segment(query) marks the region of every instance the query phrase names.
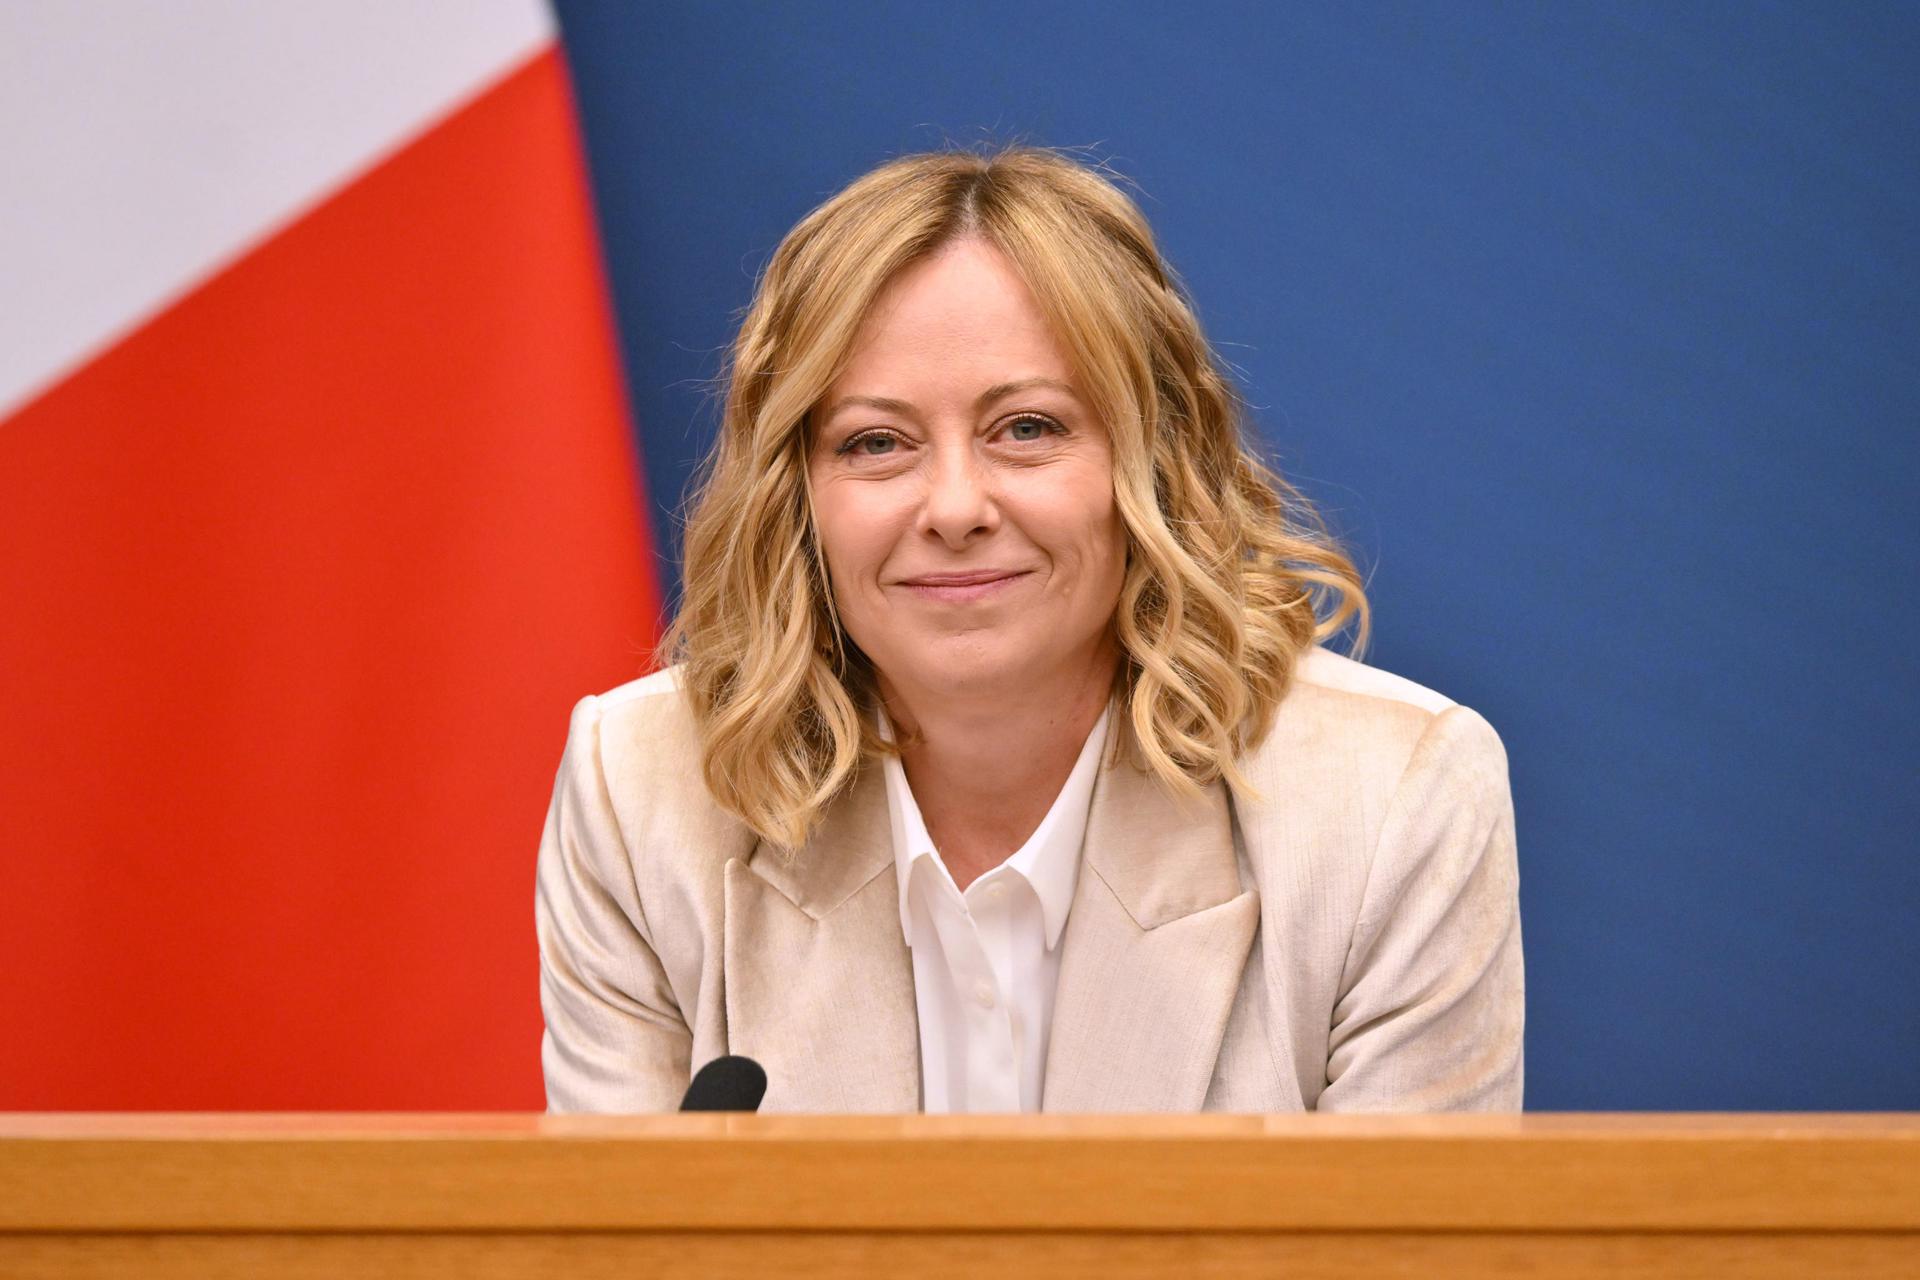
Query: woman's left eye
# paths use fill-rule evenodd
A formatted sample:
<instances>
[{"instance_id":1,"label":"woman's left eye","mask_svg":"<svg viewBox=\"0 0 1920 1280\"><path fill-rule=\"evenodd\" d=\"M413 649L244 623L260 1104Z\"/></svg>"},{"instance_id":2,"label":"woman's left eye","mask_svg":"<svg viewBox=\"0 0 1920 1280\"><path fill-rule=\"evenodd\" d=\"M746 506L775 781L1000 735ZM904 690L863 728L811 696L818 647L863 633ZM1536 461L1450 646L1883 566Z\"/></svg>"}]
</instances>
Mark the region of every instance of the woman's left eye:
<instances>
[{"instance_id":1,"label":"woman's left eye","mask_svg":"<svg viewBox=\"0 0 1920 1280\"><path fill-rule=\"evenodd\" d=\"M1023 416L1013 420L1008 424L1007 431L1010 438L1017 442L1032 442L1040 439L1055 425L1050 420L1034 416Z\"/></svg>"}]
</instances>

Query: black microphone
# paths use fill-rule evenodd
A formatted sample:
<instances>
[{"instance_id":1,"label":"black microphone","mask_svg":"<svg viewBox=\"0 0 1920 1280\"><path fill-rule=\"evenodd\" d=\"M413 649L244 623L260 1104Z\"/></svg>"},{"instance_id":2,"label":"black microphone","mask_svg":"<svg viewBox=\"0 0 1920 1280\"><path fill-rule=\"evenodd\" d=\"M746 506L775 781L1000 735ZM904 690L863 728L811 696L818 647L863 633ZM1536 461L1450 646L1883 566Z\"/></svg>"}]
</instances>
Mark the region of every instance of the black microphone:
<instances>
[{"instance_id":1,"label":"black microphone","mask_svg":"<svg viewBox=\"0 0 1920 1280\"><path fill-rule=\"evenodd\" d=\"M755 1061L744 1056L728 1055L711 1060L695 1074L679 1108L680 1112L757 1112L767 1088L767 1077L763 1068Z\"/></svg>"}]
</instances>

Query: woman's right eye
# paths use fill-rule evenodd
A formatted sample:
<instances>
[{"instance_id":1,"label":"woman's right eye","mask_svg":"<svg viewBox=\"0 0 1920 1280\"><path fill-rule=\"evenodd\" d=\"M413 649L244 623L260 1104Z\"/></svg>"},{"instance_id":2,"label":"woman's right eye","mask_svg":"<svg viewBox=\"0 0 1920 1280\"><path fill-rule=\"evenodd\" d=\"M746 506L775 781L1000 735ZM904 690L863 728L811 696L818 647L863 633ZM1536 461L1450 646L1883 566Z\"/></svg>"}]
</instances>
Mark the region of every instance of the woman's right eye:
<instances>
[{"instance_id":1,"label":"woman's right eye","mask_svg":"<svg viewBox=\"0 0 1920 1280\"><path fill-rule=\"evenodd\" d=\"M838 451L842 454L855 453L866 456L881 456L893 451L897 441L890 433L870 432L853 437L843 444Z\"/></svg>"}]
</instances>

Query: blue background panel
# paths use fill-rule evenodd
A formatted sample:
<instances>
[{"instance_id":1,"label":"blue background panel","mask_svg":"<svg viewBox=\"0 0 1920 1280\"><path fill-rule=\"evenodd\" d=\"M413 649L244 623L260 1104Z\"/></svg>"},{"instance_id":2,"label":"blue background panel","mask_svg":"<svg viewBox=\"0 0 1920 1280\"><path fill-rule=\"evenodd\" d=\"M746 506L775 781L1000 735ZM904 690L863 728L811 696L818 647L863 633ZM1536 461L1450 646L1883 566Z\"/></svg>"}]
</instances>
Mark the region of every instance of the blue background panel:
<instances>
[{"instance_id":1,"label":"blue background panel","mask_svg":"<svg viewBox=\"0 0 1920 1280\"><path fill-rule=\"evenodd\" d=\"M1916 663L1920 450L1920 7L1887 4L1032 4L559 4L582 112L662 548L692 466L712 438L722 354L760 266L795 220L857 174L901 152L994 139L1085 147L1129 176L1282 469L1322 506L1368 568L1378 635L1369 659L1480 709L1508 744L1517 809L1529 999L1529 1109L1920 1109L1920 664Z\"/></svg>"}]
</instances>

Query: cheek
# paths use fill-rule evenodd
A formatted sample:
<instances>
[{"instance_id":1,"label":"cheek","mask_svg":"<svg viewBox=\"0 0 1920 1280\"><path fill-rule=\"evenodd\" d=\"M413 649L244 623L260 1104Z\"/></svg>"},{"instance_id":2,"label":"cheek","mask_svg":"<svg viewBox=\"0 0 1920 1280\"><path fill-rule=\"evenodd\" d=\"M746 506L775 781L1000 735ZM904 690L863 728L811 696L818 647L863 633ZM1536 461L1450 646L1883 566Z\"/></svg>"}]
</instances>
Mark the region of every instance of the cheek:
<instances>
[{"instance_id":1,"label":"cheek","mask_svg":"<svg viewBox=\"0 0 1920 1280\"><path fill-rule=\"evenodd\" d=\"M1032 508L1037 532L1059 566L1071 570L1071 591L1091 602L1110 603L1125 569L1126 541L1122 520L1112 493L1110 477L1103 471L1080 478L1069 488L1055 487L1037 496Z\"/></svg>"},{"instance_id":2,"label":"cheek","mask_svg":"<svg viewBox=\"0 0 1920 1280\"><path fill-rule=\"evenodd\" d=\"M1128 543L1124 525L1117 506L1109 499L1107 513L1093 534L1093 553L1094 569L1092 586L1102 608L1110 612L1117 604L1127 567Z\"/></svg>"},{"instance_id":3,"label":"cheek","mask_svg":"<svg viewBox=\"0 0 1920 1280\"><path fill-rule=\"evenodd\" d=\"M833 586L844 607L871 585L895 543L887 502L869 486L828 484L815 490L814 509L817 534Z\"/></svg>"},{"instance_id":4,"label":"cheek","mask_svg":"<svg viewBox=\"0 0 1920 1280\"><path fill-rule=\"evenodd\" d=\"M1111 588L1117 596L1121 580L1125 577L1130 555L1130 541L1124 522L1116 505L1112 510L1105 534L1105 542Z\"/></svg>"}]
</instances>

